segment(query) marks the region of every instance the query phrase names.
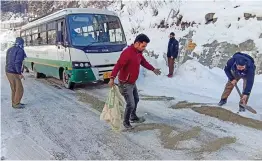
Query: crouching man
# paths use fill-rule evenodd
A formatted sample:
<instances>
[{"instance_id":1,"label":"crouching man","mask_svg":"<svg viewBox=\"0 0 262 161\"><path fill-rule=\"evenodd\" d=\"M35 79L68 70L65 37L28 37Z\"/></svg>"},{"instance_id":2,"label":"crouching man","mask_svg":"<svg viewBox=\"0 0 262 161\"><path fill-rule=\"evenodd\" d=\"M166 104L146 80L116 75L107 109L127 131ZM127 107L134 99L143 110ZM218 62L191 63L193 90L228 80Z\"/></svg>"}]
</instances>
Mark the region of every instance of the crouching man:
<instances>
[{"instance_id":1,"label":"crouching man","mask_svg":"<svg viewBox=\"0 0 262 161\"><path fill-rule=\"evenodd\" d=\"M242 104L246 105L248 101L248 100L253 86L255 74L256 65L255 67L254 61L252 57L244 53L236 52L231 59L229 59L226 65L224 70L229 80L226 85L220 101L218 106L221 106L227 103L227 99L232 91L234 87L240 79L243 79L243 89L242 96L240 102ZM244 107L239 106L239 111L245 111Z\"/></svg>"}]
</instances>

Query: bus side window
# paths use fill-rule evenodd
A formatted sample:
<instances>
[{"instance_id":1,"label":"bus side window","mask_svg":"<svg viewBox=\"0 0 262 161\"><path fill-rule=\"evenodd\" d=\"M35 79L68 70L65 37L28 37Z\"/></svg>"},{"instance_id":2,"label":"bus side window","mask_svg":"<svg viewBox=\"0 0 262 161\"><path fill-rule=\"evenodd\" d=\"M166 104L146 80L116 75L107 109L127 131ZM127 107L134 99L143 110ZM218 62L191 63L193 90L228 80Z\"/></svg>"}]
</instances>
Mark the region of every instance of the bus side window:
<instances>
[{"instance_id":1,"label":"bus side window","mask_svg":"<svg viewBox=\"0 0 262 161\"><path fill-rule=\"evenodd\" d=\"M58 21L58 25L57 32L58 30L57 35L57 42L60 44L64 45L64 34L65 36L64 29L64 20L60 21Z\"/></svg>"}]
</instances>

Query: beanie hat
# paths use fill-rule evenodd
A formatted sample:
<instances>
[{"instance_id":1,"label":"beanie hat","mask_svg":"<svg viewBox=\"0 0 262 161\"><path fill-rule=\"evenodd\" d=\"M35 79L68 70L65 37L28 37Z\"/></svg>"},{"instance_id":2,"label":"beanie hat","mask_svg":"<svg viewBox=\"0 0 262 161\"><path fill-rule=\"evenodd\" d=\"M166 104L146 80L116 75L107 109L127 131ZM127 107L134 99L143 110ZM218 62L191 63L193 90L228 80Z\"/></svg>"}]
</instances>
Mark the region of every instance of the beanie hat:
<instances>
[{"instance_id":1,"label":"beanie hat","mask_svg":"<svg viewBox=\"0 0 262 161\"><path fill-rule=\"evenodd\" d=\"M247 64L247 60L244 58L240 58L236 60L236 64L242 66L248 65Z\"/></svg>"}]
</instances>

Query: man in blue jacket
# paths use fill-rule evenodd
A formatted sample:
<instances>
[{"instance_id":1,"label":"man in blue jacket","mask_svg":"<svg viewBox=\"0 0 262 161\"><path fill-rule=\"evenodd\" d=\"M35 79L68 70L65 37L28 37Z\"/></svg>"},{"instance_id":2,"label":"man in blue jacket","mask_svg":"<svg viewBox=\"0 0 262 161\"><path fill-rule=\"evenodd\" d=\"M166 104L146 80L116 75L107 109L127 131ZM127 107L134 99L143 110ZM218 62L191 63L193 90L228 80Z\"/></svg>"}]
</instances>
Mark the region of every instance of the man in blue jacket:
<instances>
[{"instance_id":1,"label":"man in blue jacket","mask_svg":"<svg viewBox=\"0 0 262 161\"><path fill-rule=\"evenodd\" d=\"M5 68L7 77L10 83L10 85L12 93L12 107L15 108L24 108L25 105L21 103L21 101L23 94L23 87L21 79L24 79L24 76L22 74L22 65L23 61L26 56L26 55L23 48L24 44L24 40L22 38L18 37L17 37L15 42L14 46L13 46L7 50L6 62L6 66Z\"/></svg>"},{"instance_id":2,"label":"man in blue jacket","mask_svg":"<svg viewBox=\"0 0 262 161\"><path fill-rule=\"evenodd\" d=\"M246 105L248 101L248 100L253 86L255 74L256 65L255 67L254 59L250 56L246 54L238 52L236 53L235 53L231 59L229 59L224 69L229 81L228 81L226 85L220 101L219 104L221 106L225 104L226 104L228 96L229 96L232 91L234 87L240 79L243 79L243 88L242 97L240 101L240 103ZM245 111L245 110L241 105L239 111Z\"/></svg>"},{"instance_id":3,"label":"man in blue jacket","mask_svg":"<svg viewBox=\"0 0 262 161\"><path fill-rule=\"evenodd\" d=\"M168 45L168 49L167 54L168 60L169 74L167 75L169 78L173 77L174 67L174 62L178 55L179 45L178 41L175 39L175 35L172 31L169 36L170 37Z\"/></svg>"}]
</instances>

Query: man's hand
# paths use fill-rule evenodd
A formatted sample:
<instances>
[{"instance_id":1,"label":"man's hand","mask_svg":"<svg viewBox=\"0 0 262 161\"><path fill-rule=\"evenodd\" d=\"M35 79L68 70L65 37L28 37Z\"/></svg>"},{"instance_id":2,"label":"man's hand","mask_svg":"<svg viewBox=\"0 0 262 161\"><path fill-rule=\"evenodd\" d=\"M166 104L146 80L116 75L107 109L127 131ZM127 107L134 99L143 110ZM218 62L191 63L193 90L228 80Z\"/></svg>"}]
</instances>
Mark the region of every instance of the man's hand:
<instances>
[{"instance_id":1,"label":"man's hand","mask_svg":"<svg viewBox=\"0 0 262 161\"><path fill-rule=\"evenodd\" d=\"M174 59L173 55L172 57L171 55L171 59Z\"/></svg>"},{"instance_id":2,"label":"man's hand","mask_svg":"<svg viewBox=\"0 0 262 161\"><path fill-rule=\"evenodd\" d=\"M156 75L160 75L161 73L160 69L154 69L154 71L153 71Z\"/></svg>"},{"instance_id":3,"label":"man's hand","mask_svg":"<svg viewBox=\"0 0 262 161\"><path fill-rule=\"evenodd\" d=\"M235 79L231 81L231 85L232 84L235 86L237 83L237 79L236 81Z\"/></svg>"},{"instance_id":4,"label":"man's hand","mask_svg":"<svg viewBox=\"0 0 262 161\"><path fill-rule=\"evenodd\" d=\"M110 88L114 87L115 83L114 85L114 79L110 79L110 80L108 84Z\"/></svg>"},{"instance_id":5,"label":"man's hand","mask_svg":"<svg viewBox=\"0 0 262 161\"><path fill-rule=\"evenodd\" d=\"M242 104L246 105L247 103L248 95L243 95L241 99Z\"/></svg>"},{"instance_id":6,"label":"man's hand","mask_svg":"<svg viewBox=\"0 0 262 161\"><path fill-rule=\"evenodd\" d=\"M19 76L20 79L24 79L25 80L24 76L22 74L20 75Z\"/></svg>"}]
</instances>

